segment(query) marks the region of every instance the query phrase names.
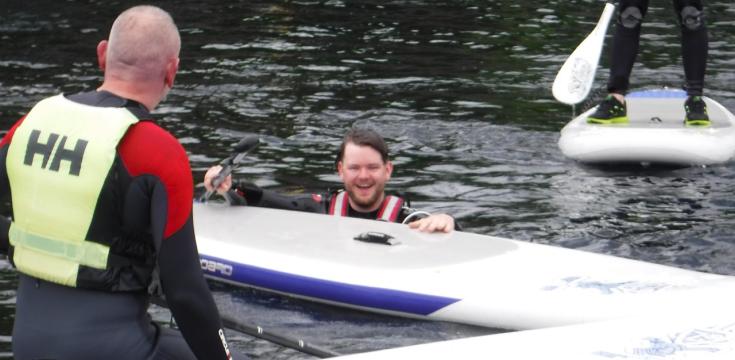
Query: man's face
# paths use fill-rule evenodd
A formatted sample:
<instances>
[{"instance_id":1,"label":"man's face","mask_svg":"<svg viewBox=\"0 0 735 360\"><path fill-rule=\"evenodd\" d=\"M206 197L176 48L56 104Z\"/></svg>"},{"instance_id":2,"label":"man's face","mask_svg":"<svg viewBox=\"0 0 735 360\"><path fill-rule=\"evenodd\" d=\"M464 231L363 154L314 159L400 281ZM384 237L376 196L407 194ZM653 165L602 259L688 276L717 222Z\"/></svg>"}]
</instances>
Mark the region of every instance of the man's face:
<instances>
[{"instance_id":1,"label":"man's face","mask_svg":"<svg viewBox=\"0 0 735 360\"><path fill-rule=\"evenodd\" d=\"M353 209L364 212L373 211L379 208L384 196L384 190L386 182L390 179L393 167L390 161L384 163L379 152L368 146L360 146L353 143L347 143L344 152L342 161L337 164L338 173L341 178Z\"/></svg>"}]
</instances>

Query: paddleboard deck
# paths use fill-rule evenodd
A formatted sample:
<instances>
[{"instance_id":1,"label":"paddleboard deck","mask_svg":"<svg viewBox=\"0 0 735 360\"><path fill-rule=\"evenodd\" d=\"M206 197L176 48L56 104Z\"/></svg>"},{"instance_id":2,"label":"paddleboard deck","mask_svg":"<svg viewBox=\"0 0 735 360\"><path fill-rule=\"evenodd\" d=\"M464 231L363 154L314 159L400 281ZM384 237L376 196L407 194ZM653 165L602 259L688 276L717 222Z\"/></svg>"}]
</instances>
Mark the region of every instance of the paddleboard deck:
<instances>
[{"instance_id":1,"label":"paddleboard deck","mask_svg":"<svg viewBox=\"0 0 735 360\"><path fill-rule=\"evenodd\" d=\"M583 360L598 359L616 359L719 360L735 358L735 318L732 311L733 287L728 285L726 289L705 289L693 292L694 301L685 306L662 303L658 312L638 317L535 330L513 332L425 344L339 357L352 360L375 360L441 358L505 359L509 360L544 359Z\"/></svg>"},{"instance_id":2,"label":"paddleboard deck","mask_svg":"<svg viewBox=\"0 0 735 360\"><path fill-rule=\"evenodd\" d=\"M393 315L454 322L509 329L528 329L610 319L645 312L673 298L686 299L687 291L704 286L733 283L733 277L703 273L593 253L456 231L448 234L428 234L419 232L401 224L264 208L194 203L194 222L202 267L207 277L239 286L252 287L319 302ZM369 232L392 236L393 245L360 241L354 238Z\"/></svg>"},{"instance_id":3,"label":"paddleboard deck","mask_svg":"<svg viewBox=\"0 0 735 360\"><path fill-rule=\"evenodd\" d=\"M558 145L563 154L572 159L585 163L637 163L683 165L707 165L727 162L735 156L735 116L723 106L712 99L704 97L712 126L704 127L685 126L684 122L685 114L683 103L686 99L686 92L679 90L661 89L632 92L626 96L626 100L629 123L608 125L588 124L587 119L597 108L592 108L569 122L562 130Z\"/></svg>"}]
</instances>

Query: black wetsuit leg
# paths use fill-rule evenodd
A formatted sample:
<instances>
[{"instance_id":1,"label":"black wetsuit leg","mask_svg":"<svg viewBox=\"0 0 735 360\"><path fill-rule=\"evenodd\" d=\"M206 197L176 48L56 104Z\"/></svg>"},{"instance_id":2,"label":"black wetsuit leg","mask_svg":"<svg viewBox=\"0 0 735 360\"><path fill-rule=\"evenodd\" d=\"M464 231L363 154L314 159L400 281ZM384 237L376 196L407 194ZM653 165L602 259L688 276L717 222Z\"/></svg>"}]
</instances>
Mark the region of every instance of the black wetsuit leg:
<instances>
[{"instance_id":1,"label":"black wetsuit leg","mask_svg":"<svg viewBox=\"0 0 735 360\"><path fill-rule=\"evenodd\" d=\"M639 44L641 29L641 23L647 12L648 6L648 0L621 0L618 7L619 15L617 18L610 58L610 75L607 86L608 93L616 93L625 94L629 87L629 80L631 73L639 48ZM640 15L640 21L637 22L633 20ZM632 9L628 10L631 8L638 8L638 12Z\"/></svg>"},{"instance_id":2,"label":"black wetsuit leg","mask_svg":"<svg viewBox=\"0 0 735 360\"><path fill-rule=\"evenodd\" d=\"M153 354L148 360L176 360L180 359L189 360L194 360L197 358L189 349L188 345L180 332L176 330L156 324L159 330L156 346ZM245 357L239 357L235 359L248 359Z\"/></svg>"},{"instance_id":3,"label":"black wetsuit leg","mask_svg":"<svg viewBox=\"0 0 735 360\"><path fill-rule=\"evenodd\" d=\"M685 24L681 23L681 17L682 11L685 7L690 6L695 8L701 13L703 13L703 1L699 0L673 0L676 15L680 22L681 34L681 49L686 81L685 88L688 94L692 96L700 96L703 94L704 82L708 53L708 34L705 22L704 16L699 16L699 26L693 26L689 27Z\"/></svg>"},{"instance_id":4,"label":"black wetsuit leg","mask_svg":"<svg viewBox=\"0 0 735 360\"><path fill-rule=\"evenodd\" d=\"M118 360L141 359L159 360L168 359L196 359L179 332L153 324L147 312L147 294L121 294L72 288L36 279L20 273L17 297L12 346L14 358L18 360L33 359L75 360L98 359Z\"/></svg>"}]
</instances>

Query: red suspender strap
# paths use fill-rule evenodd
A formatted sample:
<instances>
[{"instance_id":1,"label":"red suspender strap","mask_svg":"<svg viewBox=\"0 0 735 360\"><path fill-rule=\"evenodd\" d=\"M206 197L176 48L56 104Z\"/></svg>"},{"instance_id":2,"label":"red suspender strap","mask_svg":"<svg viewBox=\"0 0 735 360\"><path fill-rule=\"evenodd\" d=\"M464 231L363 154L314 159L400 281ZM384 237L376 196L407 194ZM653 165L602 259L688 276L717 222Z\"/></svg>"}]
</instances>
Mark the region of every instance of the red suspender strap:
<instances>
[{"instance_id":1,"label":"red suspender strap","mask_svg":"<svg viewBox=\"0 0 735 360\"><path fill-rule=\"evenodd\" d=\"M403 204L403 199L392 195L385 196L385 198L381 206L381 208L378 214L377 220L392 222L396 222L401 209Z\"/></svg>"},{"instance_id":2,"label":"red suspender strap","mask_svg":"<svg viewBox=\"0 0 735 360\"><path fill-rule=\"evenodd\" d=\"M346 192L341 191L331 197L329 213L330 215L339 216L346 216L348 208L348 200Z\"/></svg>"}]
</instances>

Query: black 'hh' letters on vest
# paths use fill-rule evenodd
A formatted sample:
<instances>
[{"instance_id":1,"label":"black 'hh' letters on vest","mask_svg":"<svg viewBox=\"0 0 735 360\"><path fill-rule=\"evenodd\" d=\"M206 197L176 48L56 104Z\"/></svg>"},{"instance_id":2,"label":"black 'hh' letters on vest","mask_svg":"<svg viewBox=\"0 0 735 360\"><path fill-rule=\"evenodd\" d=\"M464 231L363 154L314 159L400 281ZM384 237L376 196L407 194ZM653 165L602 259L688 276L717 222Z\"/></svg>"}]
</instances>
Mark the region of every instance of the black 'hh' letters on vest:
<instances>
[{"instance_id":1,"label":"black 'hh' letters on vest","mask_svg":"<svg viewBox=\"0 0 735 360\"><path fill-rule=\"evenodd\" d=\"M63 136L56 147L56 151L50 165L49 170L58 172L60 167L61 161L65 160L70 162L70 168L69 175L79 176L82 162L84 154L88 141L81 139L77 140L76 144L73 150L65 148L67 136ZM41 168L45 169L47 165L57 141L60 138L58 134L50 133L48 140L45 144L39 142L41 132L38 130L32 130L27 147L24 160L24 165L32 166L35 154L43 157Z\"/></svg>"}]
</instances>

